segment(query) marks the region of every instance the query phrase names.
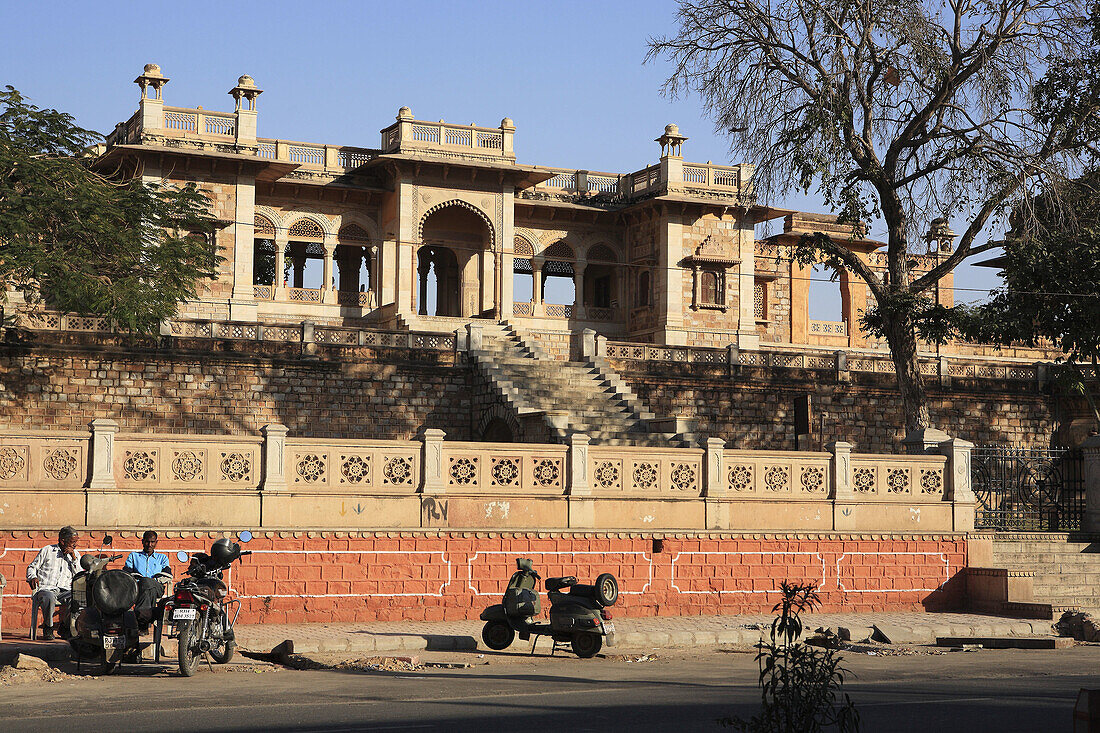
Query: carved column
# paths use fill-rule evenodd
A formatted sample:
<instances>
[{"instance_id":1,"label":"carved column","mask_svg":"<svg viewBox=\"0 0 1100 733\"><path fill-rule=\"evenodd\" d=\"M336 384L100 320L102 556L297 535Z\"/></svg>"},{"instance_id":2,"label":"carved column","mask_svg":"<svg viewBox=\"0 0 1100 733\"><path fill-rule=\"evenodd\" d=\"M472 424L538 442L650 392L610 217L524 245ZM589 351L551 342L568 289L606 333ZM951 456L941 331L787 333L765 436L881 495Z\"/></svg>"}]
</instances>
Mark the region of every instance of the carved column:
<instances>
[{"instance_id":1,"label":"carved column","mask_svg":"<svg viewBox=\"0 0 1100 733\"><path fill-rule=\"evenodd\" d=\"M583 434L575 433L570 436L567 474L569 483L566 488L568 507L568 524L570 528L591 528L595 526L595 500L591 498L591 489L588 472L589 437Z\"/></svg>"},{"instance_id":2,"label":"carved column","mask_svg":"<svg viewBox=\"0 0 1100 733\"><path fill-rule=\"evenodd\" d=\"M834 441L825 446L826 450L833 455L830 464L830 482L832 486L831 495L833 510L833 530L854 529L855 516L859 508L855 504L856 499L853 488L852 476L851 455L852 444L842 441Z\"/></svg>"},{"instance_id":3,"label":"carved column","mask_svg":"<svg viewBox=\"0 0 1100 733\"><path fill-rule=\"evenodd\" d=\"M286 439L288 432L288 428L280 423L264 425L261 430L264 437L263 450L264 471L260 487L260 491L269 492L284 490L288 487L285 472L285 461Z\"/></svg>"},{"instance_id":4,"label":"carved column","mask_svg":"<svg viewBox=\"0 0 1100 733\"><path fill-rule=\"evenodd\" d=\"M444 475L442 456L443 443L446 433L441 429L425 429L418 435L423 444L421 474L422 478L421 493L426 494L441 494L446 492L446 481Z\"/></svg>"},{"instance_id":5,"label":"carved column","mask_svg":"<svg viewBox=\"0 0 1100 733\"><path fill-rule=\"evenodd\" d=\"M326 234L323 245L324 251L322 289L322 303L332 303L336 302L336 297L334 285L334 259L336 247L336 241L335 236Z\"/></svg>"},{"instance_id":6,"label":"carved column","mask_svg":"<svg viewBox=\"0 0 1100 733\"><path fill-rule=\"evenodd\" d=\"M1100 532L1100 436L1090 436L1081 445L1084 462L1084 483L1086 495L1086 505L1083 530L1087 532Z\"/></svg>"},{"instance_id":7,"label":"carved column","mask_svg":"<svg viewBox=\"0 0 1100 733\"><path fill-rule=\"evenodd\" d=\"M709 529L729 529L732 525L730 502L724 500L728 495L728 487L723 470L725 441L718 438L708 438L705 443L704 472L705 527Z\"/></svg>"},{"instance_id":8,"label":"carved column","mask_svg":"<svg viewBox=\"0 0 1100 733\"><path fill-rule=\"evenodd\" d=\"M580 263L574 263L574 275L575 297L573 312L573 317L577 319L581 319L586 317L584 302L584 281L585 265Z\"/></svg>"},{"instance_id":9,"label":"carved column","mask_svg":"<svg viewBox=\"0 0 1100 733\"><path fill-rule=\"evenodd\" d=\"M92 489L116 489L117 485L113 471L114 449L115 436L119 431L119 426L116 421L108 419L96 419L91 422L92 438L91 463L91 478L88 487Z\"/></svg>"}]
</instances>

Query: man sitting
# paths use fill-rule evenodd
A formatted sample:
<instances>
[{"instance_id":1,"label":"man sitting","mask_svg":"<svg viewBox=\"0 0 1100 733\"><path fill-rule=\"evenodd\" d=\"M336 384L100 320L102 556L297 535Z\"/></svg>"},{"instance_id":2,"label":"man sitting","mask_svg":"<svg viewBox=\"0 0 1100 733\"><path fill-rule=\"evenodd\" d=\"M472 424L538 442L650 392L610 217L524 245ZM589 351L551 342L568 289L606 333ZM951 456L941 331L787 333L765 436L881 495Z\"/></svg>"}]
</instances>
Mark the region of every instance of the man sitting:
<instances>
[{"instance_id":1,"label":"man sitting","mask_svg":"<svg viewBox=\"0 0 1100 733\"><path fill-rule=\"evenodd\" d=\"M131 552L125 561L124 570L137 575L139 592L135 607L138 624L145 630L152 621L156 604L164 592L164 584L172 577L168 559L165 554L155 552L159 534L151 529L142 534L142 551Z\"/></svg>"},{"instance_id":2,"label":"man sitting","mask_svg":"<svg viewBox=\"0 0 1100 733\"><path fill-rule=\"evenodd\" d=\"M53 617L57 604L67 602L71 596L73 576L80 570L80 554L75 550L79 535L73 527L67 525L59 531L57 544L45 546L28 566L26 577L32 591L32 604L36 603L43 613L42 626L44 640L54 639Z\"/></svg>"}]
</instances>

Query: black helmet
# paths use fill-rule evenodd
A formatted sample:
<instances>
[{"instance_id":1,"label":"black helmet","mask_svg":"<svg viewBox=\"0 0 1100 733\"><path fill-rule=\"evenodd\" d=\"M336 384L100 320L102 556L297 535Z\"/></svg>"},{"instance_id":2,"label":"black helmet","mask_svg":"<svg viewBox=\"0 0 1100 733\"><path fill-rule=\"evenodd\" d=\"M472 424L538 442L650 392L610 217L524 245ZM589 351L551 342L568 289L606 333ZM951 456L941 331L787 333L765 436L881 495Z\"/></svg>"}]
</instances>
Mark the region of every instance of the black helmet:
<instances>
[{"instance_id":1,"label":"black helmet","mask_svg":"<svg viewBox=\"0 0 1100 733\"><path fill-rule=\"evenodd\" d=\"M214 542L211 547L210 556L217 564L229 564L240 556L240 548L239 544L232 542L227 538L223 538Z\"/></svg>"}]
</instances>

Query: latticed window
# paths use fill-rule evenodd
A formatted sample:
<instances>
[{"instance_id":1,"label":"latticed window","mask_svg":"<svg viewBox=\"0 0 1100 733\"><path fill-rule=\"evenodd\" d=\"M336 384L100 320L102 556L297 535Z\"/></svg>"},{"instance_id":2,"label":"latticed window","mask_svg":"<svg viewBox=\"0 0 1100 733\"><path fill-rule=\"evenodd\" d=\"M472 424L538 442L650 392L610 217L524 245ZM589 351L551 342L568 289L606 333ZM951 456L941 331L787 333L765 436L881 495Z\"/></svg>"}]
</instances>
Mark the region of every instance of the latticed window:
<instances>
[{"instance_id":1,"label":"latticed window","mask_svg":"<svg viewBox=\"0 0 1100 733\"><path fill-rule=\"evenodd\" d=\"M558 241L546 249L543 254L544 257L549 258L572 260L575 258L572 248L564 242Z\"/></svg>"},{"instance_id":2,"label":"latticed window","mask_svg":"<svg viewBox=\"0 0 1100 733\"><path fill-rule=\"evenodd\" d=\"M587 261L590 263L616 263L618 259L614 251L608 246L600 243L587 252Z\"/></svg>"},{"instance_id":3,"label":"latticed window","mask_svg":"<svg viewBox=\"0 0 1100 733\"><path fill-rule=\"evenodd\" d=\"M513 249L515 257L530 257L534 254L532 246L525 238L517 236L514 240L514 245Z\"/></svg>"},{"instance_id":4,"label":"latticed window","mask_svg":"<svg viewBox=\"0 0 1100 733\"><path fill-rule=\"evenodd\" d=\"M721 306L725 305L725 274L723 271L714 269L704 269L700 274L701 281L700 286L700 300L702 304Z\"/></svg>"},{"instance_id":5,"label":"latticed window","mask_svg":"<svg viewBox=\"0 0 1100 733\"><path fill-rule=\"evenodd\" d=\"M346 225L339 230L338 237L341 240L368 241L370 238L368 232L356 223L351 223Z\"/></svg>"},{"instance_id":6,"label":"latticed window","mask_svg":"<svg viewBox=\"0 0 1100 733\"><path fill-rule=\"evenodd\" d=\"M324 235L323 231L318 223L310 219L300 219L293 224L289 230L289 236L293 239L323 239Z\"/></svg>"},{"instance_id":7,"label":"latticed window","mask_svg":"<svg viewBox=\"0 0 1100 733\"><path fill-rule=\"evenodd\" d=\"M272 222L264 216L256 215L254 218L254 235L256 239L267 239L274 240L276 236L275 228Z\"/></svg>"},{"instance_id":8,"label":"latticed window","mask_svg":"<svg viewBox=\"0 0 1100 733\"><path fill-rule=\"evenodd\" d=\"M754 315L757 320L767 320L767 286L766 282L757 280L754 285Z\"/></svg>"}]
</instances>

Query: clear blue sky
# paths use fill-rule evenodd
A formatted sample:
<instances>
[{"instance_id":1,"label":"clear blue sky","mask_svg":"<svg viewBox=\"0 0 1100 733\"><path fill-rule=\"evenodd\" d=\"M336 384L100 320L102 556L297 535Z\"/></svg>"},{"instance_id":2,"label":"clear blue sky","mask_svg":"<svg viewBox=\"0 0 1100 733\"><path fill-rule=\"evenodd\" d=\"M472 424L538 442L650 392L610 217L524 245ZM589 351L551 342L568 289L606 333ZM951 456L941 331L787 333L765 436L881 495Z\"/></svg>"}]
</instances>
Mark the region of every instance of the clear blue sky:
<instances>
[{"instance_id":1,"label":"clear blue sky","mask_svg":"<svg viewBox=\"0 0 1100 733\"><path fill-rule=\"evenodd\" d=\"M5 43L0 46L0 83L16 87L38 105L68 111L82 126L107 132L137 109L138 89L132 82L147 61L158 63L171 80L164 93L166 104L231 111L229 92L240 74L250 73L265 92L259 100L259 135L267 137L377 147L380 129L392 122L399 106L409 105L418 118L495 126L507 115L517 124L516 149L519 162L625 173L655 162L660 151L654 141L667 122L676 122L690 139L683 147L686 160L732 163L727 143L700 114L697 98L670 100L659 94L668 69L661 61L643 65L648 36L673 31L674 4L668 0L513 2L482 1L296 2L77 3L0 1L0 20L5 28ZM957 275L958 287L989 289L997 280L989 270L964 266ZM776 204L812 211L824 210L815 198L793 196ZM829 297L811 308L824 318L835 309ZM959 292L956 299L970 299L981 294Z\"/></svg>"}]
</instances>

